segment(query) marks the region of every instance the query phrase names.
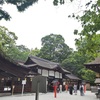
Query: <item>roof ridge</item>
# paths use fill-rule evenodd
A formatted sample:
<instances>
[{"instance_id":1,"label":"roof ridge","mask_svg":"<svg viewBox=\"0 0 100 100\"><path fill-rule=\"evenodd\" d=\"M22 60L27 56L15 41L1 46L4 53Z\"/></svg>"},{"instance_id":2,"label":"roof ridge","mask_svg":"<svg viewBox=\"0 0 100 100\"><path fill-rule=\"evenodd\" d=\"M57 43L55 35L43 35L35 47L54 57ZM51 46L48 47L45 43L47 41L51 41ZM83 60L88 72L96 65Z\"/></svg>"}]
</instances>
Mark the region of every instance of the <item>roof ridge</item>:
<instances>
[{"instance_id":1,"label":"roof ridge","mask_svg":"<svg viewBox=\"0 0 100 100\"><path fill-rule=\"evenodd\" d=\"M35 56L30 56L30 58L34 58L39 60L49 63L53 63L51 64L55 63L53 64L58 64L60 63L53 62L42 58Z\"/></svg>"}]
</instances>

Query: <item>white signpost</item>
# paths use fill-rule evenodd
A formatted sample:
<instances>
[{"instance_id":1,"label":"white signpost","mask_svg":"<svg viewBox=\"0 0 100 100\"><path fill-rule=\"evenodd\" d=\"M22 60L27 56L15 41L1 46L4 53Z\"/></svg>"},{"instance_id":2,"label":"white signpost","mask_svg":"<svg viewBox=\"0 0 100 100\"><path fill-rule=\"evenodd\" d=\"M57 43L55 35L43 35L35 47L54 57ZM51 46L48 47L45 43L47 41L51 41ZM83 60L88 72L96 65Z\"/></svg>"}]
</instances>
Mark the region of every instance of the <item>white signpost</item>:
<instances>
[{"instance_id":1,"label":"white signpost","mask_svg":"<svg viewBox=\"0 0 100 100\"><path fill-rule=\"evenodd\" d=\"M25 83L26 85L26 80L22 80L22 94L23 96L24 88Z\"/></svg>"}]
</instances>

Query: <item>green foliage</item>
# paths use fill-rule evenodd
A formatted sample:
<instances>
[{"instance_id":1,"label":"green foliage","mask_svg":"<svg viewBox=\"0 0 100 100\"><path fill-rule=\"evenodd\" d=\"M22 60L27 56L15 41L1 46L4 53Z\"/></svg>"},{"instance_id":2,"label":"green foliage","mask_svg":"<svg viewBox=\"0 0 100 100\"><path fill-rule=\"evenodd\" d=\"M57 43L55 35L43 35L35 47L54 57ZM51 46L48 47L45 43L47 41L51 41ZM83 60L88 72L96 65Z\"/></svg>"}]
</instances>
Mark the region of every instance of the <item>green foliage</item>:
<instances>
[{"instance_id":1,"label":"green foliage","mask_svg":"<svg viewBox=\"0 0 100 100\"><path fill-rule=\"evenodd\" d=\"M5 11L0 9L0 19L1 21L4 17L5 20L10 20L11 16Z\"/></svg>"},{"instance_id":2,"label":"green foliage","mask_svg":"<svg viewBox=\"0 0 100 100\"><path fill-rule=\"evenodd\" d=\"M58 6L60 3L61 5L65 3L65 0L54 0L53 3L55 6Z\"/></svg>"},{"instance_id":3,"label":"green foliage","mask_svg":"<svg viewBox=\"0 0 100 100\"><path fill-rule=\"evenodd\" d=\"M65 4L66 1L64 0L54 0L53 3L54 6L56 6L60 5ZM73 2L75 0L68 0L69 2Z\"/></svg>"},{"instance_id":4,"label":"green foliage","mask_svg":"<svg viewBox=\"0 0 100 100\"><path fill-rule=\"evenodd\" d=\"M81 76L82 74L82 79L89 81L91 82L89 83L94 83L96 75L96 73L90 70L84 68L80 70L79 73Z\"/></svg>"},{"instance_id":5,"label":"green foliage","mask_svg":"<svg viewBox=\"0 0 100 100\"><path fill-rule=\"evenodd\" d=\"M34 48L36 49L32 49L30 52L30 55L37 56L39 55L40 51L38 48Z\"/></svg>"},{"instance_id":6,"label":"green foliage","mask_svg":"<svg viewBox=\"0 0 100 100\"><path fill-rule=\"evenodd\" d=\"M94 2L91 0L84 6L86 6L86 10L84 10L83 15L78 15L74 14L76 19L81 22L82 28L81 32L80 32L76 29L75 31L74 29L74 34L77 35L81 36L80 37L79 39L76 39L76 43L75 43L77 47L77 50L83 55L89 56L87 57L91 59L90 60L99 56L100 56L100 52L99 54L100 48L100 34L98 34L100 30L100 1L98 0ZM72 16L73 18L73 13Z\"/></svg>"},{"instance_id":7,"label":"green foliage","mask_svg":"<svg viewBox=\"0 0 100 100\"><path fill-rule=\"evenodd\" d=\"M24 60L25 61L28 56L30 52L30 50L23 45L18 46L16 45L17 35L16 37L15 33L9 31L7 28L0 26L0 54L4 55L4 56L9 58L11 60L16 60L16 61L20 60Z\"/></svg>"},{"instance_id":8,"label":"green foliage","mask_svg":"<svg viewBox=\"0 0 100 100\"><path fill-rule=\"evenodd\" d=\"M96 34L96 31L97 33L100 29L100 1L98 0L96 1L98 2L92 2L92 0L88 2L85 6L86 6L86 11L85 9L82 16L78 15L74 15L77 16L75 18L79 21L81 22L83 30L82 28L82 31L79 33L77 34L80 35L84 36L88 34Z\"/></svg>"},{"instance_id":9,"label":"green foliage","mask_svg":"<svg viewBox=\"0 0 100 100\"><path fill-rule=\"evenodd\" d=\"M84 68L86 66L82 65L91 59L88 57L88 54L87 56L80 53L81 52L76 51L73 53L66 59L62 62L62 66L66 69L73 73L75 75L76 75L81 78L81 79L91 81L89 82L93 83L96 75L95 72L94 72L90 70L88 70Z\"/></svg>"},{"instance_id":10,"label":"green foliage","mask_svg":"<svg viewBox=\"0 0 100 100\"><path fill-rule=\"evenodd\" d=\"M39 0L0 0L0 5L4 5L5 3L15 5L17 7L18 11L22 12L26 10L24 9L26 9L33 4ZM1 8L3 7L0 7L0 20L4 18L6 20L10 20L11 17L6 11Z\"/></svg>"},{"instance_id":11,"label":"green foliage","mask_svg":"<svg viewBox=\"0 0 100 100\"><path fill-rule=\"evenodd\" d=\"M84 68L83 64L86 62L87 58L87 57L81 55L79 52L76 51L72 53L69 57L64 60L63 59L62 65L64 68L68 70L74 74L78 75L79 73L78 72L83 68ZM81 78L81 75L80 76Z\"/></svg>"},{"instance_id":12,"label":"green foliage","mask_svg":"<svg viewBox=\"0 0 100 100\"><path fill-rule=\"evenodd\" d=\"M23 45L19 45L19 46L16 45L15 47L15 50L13 50L13 53L11 53L13 58L12 59L14 59L14 60L19 61L21 60L21 61L25 61L30 53L30 50L26 46ZM13 49L13 48L12 49ZM11 50L11 49L10 49ZM10 53L9 54L10 54Z\"/></svg>"},{"instance_id":13,"label":"green foliage","mask_svg":"<svg viewBox=\"0 0 100 100\"><path fill-rule=\"evenodd\" d=\"M72 53L72 49L67 46L64 42L65 42L64 38L60 35L59 35L52 34L48 35L44 37L41 39L42 43L42 47L43 46L40 50L40 52L39 56L45 59L52 60L52 61L61 62L66 58Z\"/></svg>"},{"instance_id":14,"label":"green foliage","mask_svg":"<svg viewBox=\"0 0 100 100\"><path fill-rule=\"evenodd\" d=\"M82 29L81 33L79 33L76 31L75 33L81 36L80 37L79 39L76 39L76 43L77 49L79 53L80 54L85 58L87 58L85 62L83 62L83 64L90 61L95 58L99 56L100 56L100 34L96 34L93 32L97 32L95 30L90 33L90 29L91 31L93 27L91 26L92 27L88 26L85 26L88 24L84 25L83 26L83 31ZM81 76L82 79L90 81L92 83L93 83L96 75L94 74L96 73L90 70L84 69L86 68L80 67L83 68L78 71L78 75ZM85 21L86 21L87 24L90 19L90 17L89 19L88 17ZM88 25L90 25L89 23Z\"/></svg>"},{"instance_id":15,"label":"green foliage","mask_svg":"<svg viewBox=\"0 0 100 100\"><path fill-rule=\"evenodd\" d=\"M15 46L15 40L17 40L17 35L16 37L15 33L9 31L7 28L0 26L0 53L4 53L4 51L7 55L7 50L13 46L14 44Z\"/></svg>"},{"instance_id":16,"label":"green foliage","mask_svg":"<svg viewBox=\"0 0 100 100\"><path fill-rule=\"evenodd\" d=\"M91 58L94 58L99 56L100 46L100 34L95 34L91 35L89 34L87 35L83 38L81 38L77 40L76 41L77 50L84 55L85 55Z\"/></svg>"}]
</instances>

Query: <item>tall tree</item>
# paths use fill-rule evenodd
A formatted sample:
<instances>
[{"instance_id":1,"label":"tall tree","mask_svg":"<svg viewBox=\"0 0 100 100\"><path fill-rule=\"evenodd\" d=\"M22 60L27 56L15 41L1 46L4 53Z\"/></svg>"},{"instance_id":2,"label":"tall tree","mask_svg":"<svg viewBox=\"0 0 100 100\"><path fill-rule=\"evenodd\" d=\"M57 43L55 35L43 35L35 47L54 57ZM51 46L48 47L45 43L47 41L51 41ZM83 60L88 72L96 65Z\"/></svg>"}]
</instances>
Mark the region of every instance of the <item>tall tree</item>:
<instances>
[{"instance_id":1,"label":"tall tree","mask_svg":"<svg viewBox=\"0 0 100 100\"><path fill-rule=\"evenodd\" d=\"M40 50L39 56L46 59L58 62L61 62L71 54L73 50L70 48L69 47L66 43L65 45L65 40L64 39L61 35L51 34L46 36L41 39L42 43L42 47L43 46Z\"/></svg>"}]
</instances>

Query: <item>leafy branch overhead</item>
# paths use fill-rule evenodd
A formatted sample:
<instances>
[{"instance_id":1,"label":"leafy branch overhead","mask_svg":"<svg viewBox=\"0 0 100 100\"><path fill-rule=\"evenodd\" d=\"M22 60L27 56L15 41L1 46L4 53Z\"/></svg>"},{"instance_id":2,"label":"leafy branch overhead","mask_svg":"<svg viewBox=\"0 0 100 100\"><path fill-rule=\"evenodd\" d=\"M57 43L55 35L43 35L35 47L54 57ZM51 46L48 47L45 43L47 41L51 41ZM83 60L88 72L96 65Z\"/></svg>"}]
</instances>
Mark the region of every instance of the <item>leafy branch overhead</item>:
<instances>
[{"instance_id":1,"label":"leafy branch overhead","mask_svg":"<svg viewBox=\"0 0 100 100\"><path fill-rule=\"evenodd\" d=\"M94 58L100 56L100 52L99 54L100 48L100 41L99 43L100 39L100 0L95 1L91 0L85 5L85 10L81 11L83 12L82 14L78 13L74 13L71 15L67 17L75 18L78 22L80 22L82 27L80 28L82 28L80 32L78 29L76 29L74 30L74 34L77 35L81 36L79 37L81 38L75 39L76 43L75 42L78 51L83 54L87 55L91 58Z\"/></svg>"},{"instance_id":2,"label":"leafy branch overhead","mask_svg":"<svg viewBox=\"0 0 100 100\"><path fill-rule=\"evenodd\" d=\"M22 12L26 10L24 9L26 9L33 4L39 0L0 0L0 5L2 5L2 6L6 3L7 4L11 4L15 5L18 10L18 11ZM4 17L5 20L10 20L11 16L10 17L9 13L2 9L2 7L0 7L0 19L1 21Z\"/></svg>"},{"instance_id":3,"label":"leafy branch overhead","mask_svg":"<svg viewBox=\"0 0 100 100\"><path fill-rule=\"evenodd\" d=\"M0 0L0 5L3 6L5 4L10 4L15 5L19 12L21 12L25 11L28 7L33 5L34 4L40 0ZM11 19L11 18L10 14L1 7L0 8L0 20L5 19L6 21ZM53 4L54 6L58 6L59 3L61 5L65 3L65 0L53 0ZM74 0L70 0L71 2ZM52 2L52 1L51 0L51 2Z\"/></svg>"}]
</instances>

